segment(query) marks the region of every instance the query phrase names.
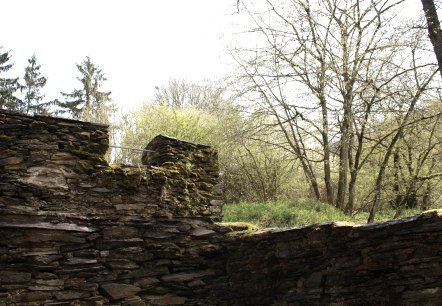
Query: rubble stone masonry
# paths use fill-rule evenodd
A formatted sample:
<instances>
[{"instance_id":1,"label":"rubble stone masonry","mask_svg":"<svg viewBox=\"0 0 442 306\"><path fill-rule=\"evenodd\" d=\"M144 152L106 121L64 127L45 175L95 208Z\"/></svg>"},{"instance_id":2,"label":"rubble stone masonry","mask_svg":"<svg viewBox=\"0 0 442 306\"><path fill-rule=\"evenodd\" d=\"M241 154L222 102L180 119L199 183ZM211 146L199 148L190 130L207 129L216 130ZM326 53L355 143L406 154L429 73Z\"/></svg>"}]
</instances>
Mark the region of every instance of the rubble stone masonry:
<instances>
[{"instance_id":1,"label":"rubble stone masonry","mask_svg":"<svg viewBox=\"0 0 442 306\"><path fill-rule=\"evenodd\" d=\"M318 224L292 229L267 230L251 233L240 226L221 224L223 203L218 174L217 152L211 147L159 135L149 143L142 157L143 167L108 165L104 158L108 145L107 126L65 119L41 116L31 116L0 110L0 305L442 305L442 212L434 211L401 220L363 226L335 223Z\"/></svg>"}]
</instances>

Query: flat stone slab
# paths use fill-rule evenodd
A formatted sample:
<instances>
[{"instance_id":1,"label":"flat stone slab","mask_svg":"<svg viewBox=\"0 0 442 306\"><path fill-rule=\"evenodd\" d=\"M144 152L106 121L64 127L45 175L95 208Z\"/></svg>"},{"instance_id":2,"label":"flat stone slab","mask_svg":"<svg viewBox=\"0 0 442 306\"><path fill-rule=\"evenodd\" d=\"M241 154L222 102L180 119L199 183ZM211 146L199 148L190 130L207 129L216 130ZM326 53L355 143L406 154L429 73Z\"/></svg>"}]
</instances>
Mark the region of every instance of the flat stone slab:
<instances>
[{"instance_id":1,"label":"flat stone slab","mask_svg":"<svg viewBox=\"0 0 442 306\"><path fill-rule=\"evenodd\" d=\"M27 282L31 280L32 275L33 274L24 272L6 271L0 271L0 284L5 284L16 283Z\"/></svg>"},{"instance_id":2,"label":"flat stone slab","mask_svg":"<svg viewBox=\"0 0 442 306\"><path fill-rule=\"evenodd\" d=\"M209 229L203 228L197 228L190 233L191 236L200 237L211 235L217 232L214 231Z\"/></svg>"},{"instance_id":3,"label":"flat stone slab","mask_svg":"<svg viewBox=\"0 0 442 306\"><path fill-rule=\"evenodd\" d=\"M103 284L101 287L105 292L111 299L115 300L132 297L136 295L136 294L142 289L138 287L133 285L128 284L114 283L110 283L106 284Z\"/></svg>"},{"instance_id":4,"label":"flat stone slab","mask_svg":"<svg viewBox=\"0 0 442 306\"><path fill-rule=\"evenodd\" d=\"M185 297L178 296L171 294L165 294L167 295L159 296L147 296L146 298L149 302L154 304L155 305L185 305L186 301Z\"/></svg>"},{"instance_id":5,"label":"flat stone slab","mask_svg":"<svg viewBox=\"0 0 442 306\"><path fill-rule=\"evenodd\" d=\"M18 223L0 222L0 227L9 228L29 228L53 230L73 231L80 232L94 232L98 230L92 227L80 226L75 224L69 223L50 223L48 222Z\"/></svg>"}]
</instances>

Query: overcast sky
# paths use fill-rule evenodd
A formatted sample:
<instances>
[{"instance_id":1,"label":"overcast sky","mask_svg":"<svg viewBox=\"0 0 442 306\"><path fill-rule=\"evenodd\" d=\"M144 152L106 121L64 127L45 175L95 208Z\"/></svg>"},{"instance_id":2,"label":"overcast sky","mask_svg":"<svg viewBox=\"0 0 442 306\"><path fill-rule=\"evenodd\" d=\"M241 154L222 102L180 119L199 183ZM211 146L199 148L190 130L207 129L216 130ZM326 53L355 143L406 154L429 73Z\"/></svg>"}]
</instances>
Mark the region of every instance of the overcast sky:
<instances>
[{"instance_id":1,"label":"overcast sky","mask_svg":"<svg viewBox=\"0 0 442 306\"><path fill-rule=\"evenodd\" d=\"M22 76L28 59L34 52L42 68L42 73L48 77L48 82L45 88L47 100L51 100L60 97L59 91L70 92L81 85L75 78L79 75L75 65L90 55L93 63L102 68L108 80L104 89L112 91L113 101L126 108L136 106L152 97L155 87L167 84L169 78L178 78L197 82L206 79L216 79L232 73L232 60L228 54L227 47L232 42L232 34L238 31L236 24L241 23L236 10L236 0L51 0L10 0L2 2L0 46L4 46L2 51L10 51L14 67L9 74L13 76ZM420 0L407 0L404 13L412 15L420 13Z\"/></svg>"},{"instance_id":2,"label":"overcast sky","mask_svg":"<svg viewBox=\"0 0 442 306\"><path fill-rule=\"evenodd\" d=\"M45 88L48 99L58 98L60 91L69 92L81 85L75 78L79 75L75 65L81 62L86 56L90 56L93 63L102 68L108 79L106 89L113 91L113 100L120 105L135 105L153 96L154 86L166 84L171 77L194 81L219 78L228 73L231 68L230 61L226 48L232 28L231 16L235 11L236 0L124 0L78 0L74 1L60 0L11 0L2 2L2 17L0 21L2 51L10 51L14 68L9 74L16 76L22 76L29 57L34 53L42 66L41 71L49 78Z\"/></svg>"}]
</instances>

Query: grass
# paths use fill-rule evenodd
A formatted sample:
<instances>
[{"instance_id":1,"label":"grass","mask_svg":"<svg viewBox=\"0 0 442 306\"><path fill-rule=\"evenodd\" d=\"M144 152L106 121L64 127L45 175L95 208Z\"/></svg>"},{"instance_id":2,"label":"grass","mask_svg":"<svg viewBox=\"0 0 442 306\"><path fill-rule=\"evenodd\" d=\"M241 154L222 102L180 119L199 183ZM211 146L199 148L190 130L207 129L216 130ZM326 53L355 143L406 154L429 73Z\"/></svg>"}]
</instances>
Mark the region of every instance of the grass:
<instances>
[{"instance_id":1,"label":"grass","mask_svg":"<svg viewBox=\"0 0 442 306\"><path fill-rule=\"evenodd\" d=\"M375 221L378 222L390 220L394 219L395 211L394 209L384 209L379 211L378 212L375 217ZM369 212L361 212L357 214L354 217L356 223L363 223L365 224L369 216ZM403 211L401 217L399 218L403 218L422 213L424 211L417 209L408 209Z\"/></svg>"},{"instance_id":2,"label":"grass","mask_svg":"<svg viewBox=\"0 0 442 306\"><path fill-rule=\"evenodd\" d=\"M243 202L236 204L229 204L225 205L223 210L224 214L223 222L246 222L254 224L260 228L277 227L290 227L332 221L343 221L364 224L368 218L368 213L364 212L351 216L346 215L341 211L330 205L321 203L310 199L298 199L294 200L281 200L262 203L253 203ZM376 222L392 219L394 215L394 210L382 210L376 215ZM404 212L402 217L404 217L419 213L419 210L409 210Z\"/></svg>"}]
</instances>

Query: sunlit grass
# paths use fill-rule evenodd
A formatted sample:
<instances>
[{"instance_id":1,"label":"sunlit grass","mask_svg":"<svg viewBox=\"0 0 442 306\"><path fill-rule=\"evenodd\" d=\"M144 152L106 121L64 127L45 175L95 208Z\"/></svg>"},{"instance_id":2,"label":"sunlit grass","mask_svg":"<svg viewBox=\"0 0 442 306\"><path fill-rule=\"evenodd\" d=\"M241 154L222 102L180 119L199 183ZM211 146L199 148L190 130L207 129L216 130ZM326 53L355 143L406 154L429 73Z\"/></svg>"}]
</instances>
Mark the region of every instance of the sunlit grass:
<instances>
[{"instance_id":1,"label":"sunlit grass","mask_svg":"<svg viewBox=\"0 0 442 306\"><path fill-rule=\"evenodd\" d=\"M223 210L224 214L223 222L249 222L261 228L276 227L290 227L318 223L334 221L343 221L361 224L365 224L368 217L368 213L364 212L359 213L354 216L349 216L332 206L309 199L293 199L291 200L284 200L272 201L264 203L253 203L243 202L236 204L229 204L225 205ZM392 219L394 215L394 210L381 210L376 216L376 222ZM419 213L419 210L407 210L401 215L404 217Z\"/></svg>"},{"instance_id":2,"label":"sunlit grass","mask_svg":"<svg viewBox=\"0 0 442 306\"><path fill-rule=\"evenodd\" d=\"M395 210L393 209L383 209L378 211L375 217L375 221L378 222L385 221L393 219L395 214ZM353 216L355 217L354 218L355 222L362 223L366 223L367 220L369 216L369 212L360 212ZM417 214L422 213L422 211L418 209L407 209L402 212L400 218L404 218Z\"/></svg>"}]
</instances>

